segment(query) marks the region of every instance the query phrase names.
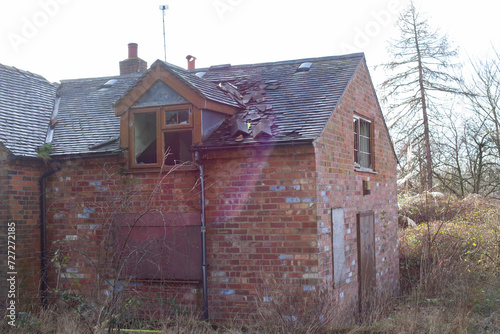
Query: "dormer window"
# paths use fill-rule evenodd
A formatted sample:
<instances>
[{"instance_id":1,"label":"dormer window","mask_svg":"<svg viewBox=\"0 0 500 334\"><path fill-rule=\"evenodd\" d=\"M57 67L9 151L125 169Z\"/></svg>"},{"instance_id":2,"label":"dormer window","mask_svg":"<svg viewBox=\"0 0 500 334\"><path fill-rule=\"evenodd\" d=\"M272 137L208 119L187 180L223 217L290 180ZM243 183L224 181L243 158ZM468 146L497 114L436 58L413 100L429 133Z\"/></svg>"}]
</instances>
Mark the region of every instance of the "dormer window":
<instances>
[{"instance_id":1,"label":"dormer window","mask_svg":"<svg viewBox=\"0 0 500 334\"><path fill-rule=\"evenodd\" d=\"M172 166L192 161L192 155L190 151L193 142L192 125L192 109L190 105L174 105L168 106L140 108L131 110L131 120L132 130L130 134L132 145L130 152L131 156L132 167L161 167L163 163L167 166Z\"/></svg>"},{"instance_id":2,"label":"dormer window","mask_svg":"<svg viewBox=\"0 0 500 334\"><path fill-rule=\"evenodd\" d=\"M220 90L214 83L206 81L195 75L176 67L172 67L161 61L157 61L143 77L114 104L115 115L120 117L120 147L129 151L129 169L148 169L152 171L165 166L176 166L189 162L192 167L193 155L191 151L193 145L198 145L208 138L224 121L228 117L234 116L241 108L240 104L232 99L226 92Z\"/></svg>"}]
</instances>

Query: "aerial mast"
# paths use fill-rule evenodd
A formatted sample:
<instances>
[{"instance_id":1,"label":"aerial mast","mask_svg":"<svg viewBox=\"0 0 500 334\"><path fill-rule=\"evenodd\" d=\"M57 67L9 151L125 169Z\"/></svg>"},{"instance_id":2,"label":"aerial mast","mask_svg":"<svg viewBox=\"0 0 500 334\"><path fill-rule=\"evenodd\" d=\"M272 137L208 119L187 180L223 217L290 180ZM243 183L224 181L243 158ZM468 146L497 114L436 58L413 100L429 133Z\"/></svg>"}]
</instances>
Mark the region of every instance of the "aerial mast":
<instances>
[{"instance_id":1,"label":"aerial mast","mask_svg":"<svg viewBox=\"0 0 500 334\"><path fill-rule=\"evenodd\" d=\"M162 10L163 26L163 32L164 50L164 60L166 63L166 43L165 26L165 11L169 9L168 5L161 5L160 4L159 9Z\"/></svg>"}]
</instances>

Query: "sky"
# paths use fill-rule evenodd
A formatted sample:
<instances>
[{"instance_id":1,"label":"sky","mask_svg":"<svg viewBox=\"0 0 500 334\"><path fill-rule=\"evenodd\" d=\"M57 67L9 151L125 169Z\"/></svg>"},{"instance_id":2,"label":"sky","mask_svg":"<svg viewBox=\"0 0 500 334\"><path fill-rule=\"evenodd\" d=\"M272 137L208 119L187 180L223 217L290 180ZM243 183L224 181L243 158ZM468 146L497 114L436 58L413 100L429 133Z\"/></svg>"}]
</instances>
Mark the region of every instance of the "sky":
<instances>
[{"instance_id":1,"label":"sky","mask_svg":"<svg viewBox=\"0 0 500 334\"><path fill-rule=\"evenodd\" d=\"M387 61L386 40L397 35L394 25L400 11L408 4L409 0L361 0L355 1L319 0L122 0L3 0L0 4L0 64L12 66L38 74L54 82L66 79L119 75L119 61L127 58L127 45L131 42L137 43L139 57L147 61L149 66L157 59L164 60L163 17L165 21L166 61L185 68L187 55L195 55L197 67L225 64L235 65L337 55L364 51L376 84L384 77L380 69L375 72L373 66ZM426 14L432 25L440 28L460 48L463 59L484 56L493 45L500 49L497 12L500 6L492 0L478 0L474 2L458 0L415 0L416 5ZM169 5L164 17L159 5Z\"/></svg>"}]
</instances>

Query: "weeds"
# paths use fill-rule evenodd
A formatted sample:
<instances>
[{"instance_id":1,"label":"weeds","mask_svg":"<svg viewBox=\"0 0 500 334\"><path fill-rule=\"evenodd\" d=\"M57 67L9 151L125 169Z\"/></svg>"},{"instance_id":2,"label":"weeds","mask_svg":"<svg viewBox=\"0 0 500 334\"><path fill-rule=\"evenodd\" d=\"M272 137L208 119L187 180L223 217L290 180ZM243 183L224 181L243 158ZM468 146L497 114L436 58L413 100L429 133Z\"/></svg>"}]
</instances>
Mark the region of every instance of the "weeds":
<instances>
[{"instance_id":1,"label":"weeds","mask_svg":"<svg viewBox=\"0 0 500 334\"><path fill-rule=\"evenodd\" d=\"M177 303L176 299L158 300L144 300L138 297L119 300L120 313L113 313L116 321L111 327L149 329L161 333L241 334L272 333L313 333L318 334L351 333L500 333L500 283L498 279L500 272L500 210L497 202L471 197L460 201L444 197L413 202L411 210L408 203L404 204L419 225L415 228L403 229L399 233L401 289L404 296L398 300L386 300L379 296L372 297L372 305L366 314L356 314L351 311L356 303L352 300L340 306L333 291L316 287L304 289L305 282L286 284L263 279L262 287L257 293L260 319L254 325L243 328L235 326L214 328L210 324L200 321ZM60 300L65 301L37 314L23 313L18 314L17 328L11 328L5 321L0 328L1 333L104 333L107 325L89 327L82 315L87 311L72 306L82 306L86 303L68 292L60 291ZM162 317L151 311L151 317L143 305L156 304L163 310ZM63 268L67 260L66 253L61 252L55 260ZM104 319L110 320L110 313Z\"/></svg>"}]
</instances>

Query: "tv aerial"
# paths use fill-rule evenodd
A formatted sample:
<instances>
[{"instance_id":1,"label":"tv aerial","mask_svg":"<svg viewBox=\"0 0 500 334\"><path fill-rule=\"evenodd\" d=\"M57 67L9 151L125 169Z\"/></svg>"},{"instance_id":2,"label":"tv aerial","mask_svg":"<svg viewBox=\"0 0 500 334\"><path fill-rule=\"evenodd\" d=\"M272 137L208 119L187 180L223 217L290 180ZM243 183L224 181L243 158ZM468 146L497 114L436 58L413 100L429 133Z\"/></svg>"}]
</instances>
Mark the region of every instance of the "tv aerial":
<instances>
[{"instance_id":1,"label":"tv aerial","mask_svg":"<svg viewBox=\"0 0 500 334\"><path fill-rule=\"evenodd\" d=\"M159 8L162 12L163 22L163 32L164 50L164 60L166 63L166 43L165 26L165 11L169 9L169 6L167 5L160 5Z\"/></svg>"}]
</instances>

